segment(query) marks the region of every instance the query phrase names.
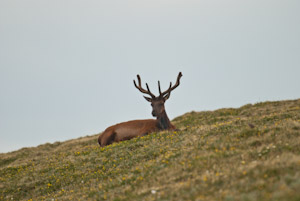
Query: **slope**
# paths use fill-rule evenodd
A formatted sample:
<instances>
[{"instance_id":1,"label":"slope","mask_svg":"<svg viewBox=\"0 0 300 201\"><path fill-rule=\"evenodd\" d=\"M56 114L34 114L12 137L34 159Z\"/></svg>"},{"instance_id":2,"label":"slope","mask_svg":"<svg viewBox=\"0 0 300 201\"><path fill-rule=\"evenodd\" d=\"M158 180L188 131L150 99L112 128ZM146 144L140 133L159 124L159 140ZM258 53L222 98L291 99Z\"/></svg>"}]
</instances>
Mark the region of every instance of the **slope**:
<instances>
[{"instance_id":1,"label":"slope","mask_svg":"<svg viewBox=\"0 0 300 201\"><path fill-rule=\"evenodd\" d=\"M0 155L0 200L293 200L300 200L300 135L300 99L298 100L258 103L254 105L249 104L237 109L230 108L213 111L197 112L191 112L174 119L173 123L181 130L174 132L166 131L152 134L131 140L113 144L104 148L100 148L97 143L97 135L51 144L46 144L31 148L26 148L13 152Z\"/></svg>"}]
</instances>

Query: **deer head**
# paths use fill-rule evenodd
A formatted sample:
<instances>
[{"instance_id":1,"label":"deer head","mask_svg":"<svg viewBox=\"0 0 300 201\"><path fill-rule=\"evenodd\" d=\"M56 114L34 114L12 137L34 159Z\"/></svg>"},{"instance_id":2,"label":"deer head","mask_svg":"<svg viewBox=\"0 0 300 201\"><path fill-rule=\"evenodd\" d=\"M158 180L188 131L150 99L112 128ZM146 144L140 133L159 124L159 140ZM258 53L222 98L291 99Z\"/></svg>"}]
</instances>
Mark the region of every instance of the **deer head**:
<instances>
[{"instance_id":1,"label":"deer head","mask_svg":"<svg viewBox=\"0 0 300 201\"><path fill-rule=\"evenodd\" d=\"M137 89L141 92L150 96L150 97L143 96L149 102L151 102L152 110L152 115L155 117L160 117L164 112L165 114L165 109L164 104L171 94L171 91L178 87L180 83L180 78L182 77L182 73L180 72L178 75L176 82L174 86L172 86L172 82L170 82L170 86L169 87L166 91L162 92L161 91L160 83L158 80L159 96L155 96L150 90L148 85L146 82L146 86L147 90L141 87L141 79L139 75L137 75L138 82L138 86L136 83L134 79L134 84Z\"/></svg>"}]
</instances>

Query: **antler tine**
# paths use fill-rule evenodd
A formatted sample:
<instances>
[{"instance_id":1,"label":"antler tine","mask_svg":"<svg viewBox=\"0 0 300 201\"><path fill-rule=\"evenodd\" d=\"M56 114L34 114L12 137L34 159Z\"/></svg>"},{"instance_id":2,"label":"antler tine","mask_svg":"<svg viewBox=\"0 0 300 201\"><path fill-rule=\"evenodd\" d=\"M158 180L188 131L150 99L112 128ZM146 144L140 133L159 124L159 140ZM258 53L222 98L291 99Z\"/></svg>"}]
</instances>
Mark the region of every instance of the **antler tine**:
<instances>
[{"instance_id":1,"label":"antler tine","mask_svg":"<svg viewBox=\"0 0 300 201\"><path fill-rule=\"evenodd\" d=\"M161 92L160 81L158 81L159 94L161 95Z\"/></svg>"},{"instance_id":2,"label":"antler tine","mask_svg":"<svg viewBox=\"0 0 300 201\"><path fill-rule=\"evenodd\" d=\"M137 79L138 79L139 86L141 86L141 79L139 75L137 75Z\"/></svg>"},{"instance_id":3,"label":"antler tine","mask_svg":"<svg viewBox=\"0 0 300 201\"><path fill-rule=\"evenodd\" d=\"M182 77L182 73L180 71L179 74L178 74L176 82L174 86L172 88L172 82L170 82L170 85L168 89L162 93L160 93L160 96L165 96L167 93L168 95L166 97L166 100L169 98L171 91L175 89L175 88L179 86L181 77Z\"/></svg>"},{"instance_id":4,"label":"antler tine","mask_svg":"<svg viewBox=\"0 0 300 201\"><path fill-rule=\"evenodd\" d=\"M146 82L146 86L148 93L149 91L149 95L153 98L155 98L155 97L154 93L153 95L149 88L148 84Z\"/></svg>"},{"instance_id":5,"label":"antler tine","mask_svg":"<svg viewBox=\"0 0 300 201\"><path fill-rule=\"evenodd\" d=\"M151 92L147 83L146 84L147 90L143 89L141 85L141 79L139 75L137 75L138 83L138 87L137 85L135 81L136 80L133 80L135 87L141 92L149 95L153 98L155 98L155 95L151 93Z\"/></svg>"}]
</instances>

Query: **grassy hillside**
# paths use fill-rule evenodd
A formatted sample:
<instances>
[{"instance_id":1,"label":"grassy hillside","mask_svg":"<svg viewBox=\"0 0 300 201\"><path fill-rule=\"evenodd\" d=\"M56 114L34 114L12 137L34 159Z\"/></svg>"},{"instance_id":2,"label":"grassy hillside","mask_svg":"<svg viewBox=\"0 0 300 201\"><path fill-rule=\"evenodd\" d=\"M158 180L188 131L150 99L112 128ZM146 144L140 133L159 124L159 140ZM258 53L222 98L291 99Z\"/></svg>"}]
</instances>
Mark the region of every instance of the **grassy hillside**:
<instances>
[{"instance_id":1,"label":"grassy hillside","mask_svg":"<svg viewBox=\"0 0 300 201\"><path fill-rule=\"evenodd\" d=\"M269 102L247 105L237 109L222 109L214 111L188 113L173 120L173 123L181 130L176 132L161 132L100 148L97 143L97 135L68 141L42 145L34 148L25 148L15 152L0 154L0 200L229 200L284 200L295 201L300 199L300 99L291 101Z\"/></svg>"}]
</instances>

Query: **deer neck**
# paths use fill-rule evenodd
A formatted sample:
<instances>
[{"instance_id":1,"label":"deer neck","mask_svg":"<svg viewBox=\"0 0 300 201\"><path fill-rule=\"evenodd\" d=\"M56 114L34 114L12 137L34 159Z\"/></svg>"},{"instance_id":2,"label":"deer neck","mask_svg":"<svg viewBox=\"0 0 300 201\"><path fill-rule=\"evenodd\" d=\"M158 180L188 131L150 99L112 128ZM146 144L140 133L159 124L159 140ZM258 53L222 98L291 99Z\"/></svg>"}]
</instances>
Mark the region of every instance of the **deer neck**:
<instances>
[{"instance_id":1,"label":"deer neck","mask_svg":"<svg viewBox=\"0 0 300 201\"><path fill-rule=\"evenodd\" d=\"M158 125L160 129L165 130L169 129L173 129L174 126L171 123L165 111L161 114L161 115L157 117Z\"/></svg>"}]
</instances>

